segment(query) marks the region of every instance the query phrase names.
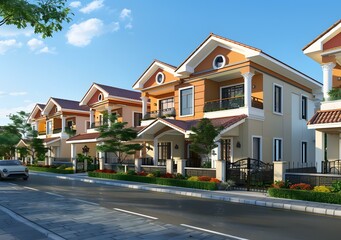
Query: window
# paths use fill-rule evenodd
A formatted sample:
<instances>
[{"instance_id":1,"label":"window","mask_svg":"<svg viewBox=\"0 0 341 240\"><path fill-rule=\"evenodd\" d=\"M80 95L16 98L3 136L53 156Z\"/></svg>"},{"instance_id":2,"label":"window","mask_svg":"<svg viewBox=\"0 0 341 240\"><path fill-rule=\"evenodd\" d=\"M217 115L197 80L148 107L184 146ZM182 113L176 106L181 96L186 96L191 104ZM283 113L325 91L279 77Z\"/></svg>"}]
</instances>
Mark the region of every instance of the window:
<instances>
[{"instance_id":1,"label":"window","mask_svg":"<svg viewBox=\"0 0 341 240\"><path fill-rule=\"evenodd\" d=\"M134 117L133 126L136 127L141 125L142 115L142 113L134 112Z\"/></svg>"},{"instance_id":2,"label":"window","mask_svg":"<svg viewBox=\"0 0 341 240\"><path fill-rule=\"evenodd\" d=\"M238 108L244 106L244 85L242 84L240 85L229 86L221 88L221 108L226 109L233 109Z\"/></svg>"},{"instance_id":3,"label":"window","mask_svg":"<svg viewBox=\"0 0 341 240\"><path fill-rule=\"evenodd\" d=\"M157 84L162 84L164 81L164 74L161 72L159 72L156 76L156 78L155 79Z\"/></svg>"},{"instance_id":4,"label":"window","mask_svg":"<svg viewBox=\"0 0 341 240\"><path fill-rule=\"evenodd\" d=\"M193 115L193 104L194 106L193 99L193 87L189 87L191 88L187 88L181 89L179 90L180 94L180 116L184 116Z\"/></svg>"},{"instance_id":5,"label":"window","mask_svg":"<svg viewBox=\"0 0 341 240\"><path fill-rule=\"evenodd\" d=\"M278 85L274 85L273 104L273 109L274 113L277 113L282 114L282 87Z\"/></svg>"},{"instance_id":6,"label":"window","mask_svg":"<svg viewBox=\"0 0 341 240\"><path fill-rule=\"evenodd\" d=\"M302 163L307 163L307 142L304 142L303 140L301 147L301 157Z\"/></svg>"},{"instance_id":7,"label":"window","mask_svg":"<svg viewBox=\"0 0 341 240\"><path fill-rule=\"evenodd\" d=\"M165 110L170 109L174 107L174 99L172 98L166 98L168 99L163 99L159 101L159 110Z\"/></svg>"},{"instance_id":8,"label":"window","mask_svg":"<svg viewBox=\"0 0 341 240\"><path fill-rule=\"evenodd\" d=\"M98 96L98 101L102 101L103 100L103 96L101 92Z\"/></svg>"},{"instance_id":9,"label":"window","mask_svg":"<svg viewBox=\"0 0 341 240\"><path fill-rule=\"evenodd\" d=\"M252 158L254 159L261 160L261 137L252 137Z\"/></svg>"},{"instance_id":10,"label":"window","mask_svg":"<svg viewBox=\"0 0 341 240\"><path fill-rule=\"evenodd\" d=\"M213 61L213 67L214 69L218 69L224 67L225 65L225 57L221 55L219 55L215 57Z\"/></svg>"},{"instance_id":11,"label":"window","mask_svg":"<svg viewBox=\"0 0 341 240\"><path fill-rule=\"evenodd\" d=\"M46 124L46 134L52 134L52 121L47 121Z\"/></svg>"},{"instance_id":12,"label":"window","mask_svg":"<svg viewBox=\"0 0 341 240\"><path fill-rule=\"evenodd\" d=\"M301 102L301 118L307 120L307 97L303 96L302 95Z\"/></svg>"},{"instance_id":13,"label":"window","mask_svg":"<svg viewBox=\"0 0 341 240\"><path fill-rule=\"evenodd\" d=\"M276 138L274 140L274 147L273 152L274 156L273 157L273 161L281 161L282 159L282 139Z\"/></svg>"}]
</instances>

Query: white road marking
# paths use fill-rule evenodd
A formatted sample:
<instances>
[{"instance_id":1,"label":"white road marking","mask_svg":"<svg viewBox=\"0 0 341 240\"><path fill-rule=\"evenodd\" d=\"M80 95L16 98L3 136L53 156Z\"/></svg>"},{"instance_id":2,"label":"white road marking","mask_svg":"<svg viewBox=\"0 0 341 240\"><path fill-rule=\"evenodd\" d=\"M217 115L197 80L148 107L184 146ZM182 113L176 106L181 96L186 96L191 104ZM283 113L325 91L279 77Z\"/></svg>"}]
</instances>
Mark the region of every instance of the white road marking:
<instances>
[{"instance_id":1,"label":"white road marking","mask_svg":"<svg viewBox=\"0 0 341 240\"><path fill-rule=\"evenodd\" d=\"M181 224L181 226L182 226L193 229L202 231L214 234L223 236L239 240L248 240L248 239L235 236L231 235L218 232L206 229L193 226L185 224Z\"/></svg>"},{"instance_id":2,"label":"white road marking","mask_svg":"<svg viewBox=\"0 0 341 240\"><path fill-rule=\"evenodd\" d=\"M75 198L70 198L73 200L74 200L85 203L97 206L99 206L99 204L91 202L88 201Z\"/></svg>"},{"instance_id":3,"label":"white road marking","mask_svg":"<svg viewBox=\"0 0 341 240\"><path fill-rule=\"evenodd\" d=\"M44 192L50 195L57 196L58 197L62 197L62 198L65 196L54 193L50 192Z\"/></svg>"},{"instance_id":4,"label":"white road marking","mask_svg":"<svg viewBox=\"0 0 341 240\"><path fill-rule=\"evenodd\" d=\"M158 218L142 214L138 213L125 210L117 208L114 208L114 210L122 212L131 214L147 218L155 220L159 219Z\"/></svg>"},{"instance_id":5,"label":"white road marking","mask_svg":"<svg viewBox=\"0 0 341 240\"><path fill-rule=\"evenodd\" d=\"M35 191L39 191L40 190L33 188L29 187L25 187L23 188Z\"/></svg>"}]
</instances>

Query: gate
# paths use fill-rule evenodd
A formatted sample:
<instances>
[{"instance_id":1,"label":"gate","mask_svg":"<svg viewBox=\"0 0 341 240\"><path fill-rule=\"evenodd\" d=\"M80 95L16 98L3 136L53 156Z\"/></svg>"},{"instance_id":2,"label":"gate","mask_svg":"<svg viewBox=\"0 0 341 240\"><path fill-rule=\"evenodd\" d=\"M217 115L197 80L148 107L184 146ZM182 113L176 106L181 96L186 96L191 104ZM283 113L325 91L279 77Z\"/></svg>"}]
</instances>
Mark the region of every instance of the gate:
<instances>
[{"instance_id":1,"label":"gate","mask_svg":"<svg viewBox=\"0 0 341 240\"><path fill-rule=\"evenodd\" d=\"M259 160L250 158L245 158L239 160L235 162L227 162L226 167L226 180L233 180L237 187L246 188L249 192L250 189L259 190L264 190L273 183L273 164L265 163Z\"/></svg>"}]
</instances>

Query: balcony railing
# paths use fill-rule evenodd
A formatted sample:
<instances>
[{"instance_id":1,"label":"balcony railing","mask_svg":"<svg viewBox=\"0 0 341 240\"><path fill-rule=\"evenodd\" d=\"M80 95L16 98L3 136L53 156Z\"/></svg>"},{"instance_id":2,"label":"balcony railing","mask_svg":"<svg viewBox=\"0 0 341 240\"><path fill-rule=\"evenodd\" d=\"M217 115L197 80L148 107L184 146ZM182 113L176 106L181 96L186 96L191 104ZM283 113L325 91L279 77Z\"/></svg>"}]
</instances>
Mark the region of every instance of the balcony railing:
<instances>
[{"instance_id":1,"label":"balcony railing","mask_svg":"<svg viewBox=\"0 0 341 240\"><path fill-rule=\"evenodd\" d=\"M59 133L62 132L62 128L55 128L57 129L53 129L53 134Z\"/></svg>"},{"instance_id":2,"label":"balcony railing","mask_svg":"<svg viewBox=\"0 0 341 240\"><path fill-rule=\"evenodd\" d=\"M158 118L171 117L175 117L176 114L174 106L173 108L169 108L155 111L147 112L144 117L143 119L151 119Z\"/></svg>"},{"instance_id":3,"label":"balcony railing","mask_svg":"<svg viewBox=\"0 0 341 240\"><path fill-rule=\"evenodd\" d=\"M98 121L100 122L95 122L91 123L90 129L91 128L92 129L100 127L108 124L108 122L106 121L102 122L104 121Z\"/></svg>"},{"instance_id":4,"label":"balcony railing","mask_svg":"<svg viewBox=\"0 0 341 240\"><path fill-rule=\"evenodd\" d=\"M240 96L240 97L227 98L206 102L204 106L204 112L210 112L224 110L236 109L242 107L244 107L244 96ZM263 100L259 98L253 97L251 99L252 107L256 108L263 109Z\"/></svg>"},{"instance_id":5,"label":"balcony railing","mask_svg":"<svg viewBox=\"0 0 341 240\"><path fill-rule=\"evenodd\" d=\"M46 131L38 131L38 135L46 135Z\"/></svg>"}]
</instances>

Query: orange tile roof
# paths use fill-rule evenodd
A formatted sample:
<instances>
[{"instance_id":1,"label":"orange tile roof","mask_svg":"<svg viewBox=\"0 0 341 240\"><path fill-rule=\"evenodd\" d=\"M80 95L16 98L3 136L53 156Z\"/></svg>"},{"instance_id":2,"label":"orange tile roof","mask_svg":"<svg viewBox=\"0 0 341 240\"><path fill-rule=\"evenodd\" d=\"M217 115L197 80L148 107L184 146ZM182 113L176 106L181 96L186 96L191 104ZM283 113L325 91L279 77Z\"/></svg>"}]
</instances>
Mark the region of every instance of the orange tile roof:
<instances>
[{"instance_id":1,"label":"orange tile roof","mask_svg":"<svg viewBox=\"0 0 341 240\"><path fill-rule=\"evenodd\" d=\"M68 141L72 141L85 140L89 140L96 139L100 137L100 133L98 132L94 133L89 133L83 134L79 134L68 139L66 140Z\"/></svg>"},{"instance_id":2,"label":"orange tile roof","mask_svg":"<svg viewBox=\"0 0 341 240\"><path fill-rule=\"evenodd\" d=\"M341 109L337 109L335 110L328 110L320 111L316 112L309 122L306 124L310 125L317 124L336 123L341 122Z\"/></svg>"}]
</instances>

